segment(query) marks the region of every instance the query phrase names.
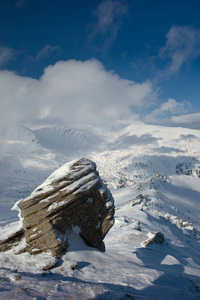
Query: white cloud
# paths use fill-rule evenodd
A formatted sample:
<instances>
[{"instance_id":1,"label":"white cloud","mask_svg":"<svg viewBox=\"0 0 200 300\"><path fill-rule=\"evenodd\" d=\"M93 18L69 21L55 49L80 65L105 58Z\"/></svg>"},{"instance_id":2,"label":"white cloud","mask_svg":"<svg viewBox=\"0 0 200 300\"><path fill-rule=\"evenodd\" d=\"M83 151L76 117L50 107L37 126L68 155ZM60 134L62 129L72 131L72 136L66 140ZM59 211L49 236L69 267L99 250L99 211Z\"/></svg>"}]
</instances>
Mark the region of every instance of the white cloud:
<instances>
[{"instance_id":1,"label":"white cloud","mask_svg":"<svg viewBox=\"0 0 200 300\"><path fill-rule=\"evenodd\" d=\"M48 57L54 52L57 54L59 54L61 50L59 46L55 46L47 45L44 47L39 51L37 53L35 57L34 56L30 56L29 54L28 58L32 61L39 61Z\"/></svg>"},{"instance_id":2,"label":"white cloud","mask_svg":"<svg viewBox=\"0 0 200 300\"><path fill-rule=\"evenodd\" d=\"M18 76L12 72L4 71L0 71L0 126L7 125L11 123L16 123L20 124L44 122L64 122L70 126L76 126L76 124L94 124L103 126L116 122L120 119L126 119L135 117L131 107L137 107L147 106L153 94L151 83L148 81L140 84L129 80L123 79L113 72L106 71L101 63L96 60L80 61L70 60L68 61L61 61L52 66L46 68L42 77L38 80L30 78Z\"/></svg>"},{"instance_id":3,"label":"white cloud","mask_svg":"<svg viewBox=\"0 0 200 300\"><path fill-rule=\"evenodd\" d=\"M94 12L94 14L97 18L97 22L92 26L92 30L90 36L89 34L89 39L91 43L96 44L92 42L94 41L99 44L99 48L100 49L97 49L98 47L96 47L96 50L104 49L103 50L105 51L110 48L111 44L112 45L116 38L118 34L122 20L122 18L128 14L128 8L124 1L104 0L99 4ZM98 39L100 39L100 42L98 43Z\"/></svg>"},{"instance_id":4,"label":"white cloud","mask_svg":"<svg viewBox=\"0 0 200 300\"><path fill-rule=\"evenodd\" d=\"M191 109L191 104L187 101L178 102L174 99L169 98L168 100L160 105L160 107L155 109L147 115L146 115L144 119L146 123L169 125L172 121L171 115L180 115L187 112Z\"/></svg>"},{"instance_id":5,"label":"white cloud","mask_svg":"<svg viewBox=\"0 0 200 300\"><path fill-rule=\"evenodd\" d=\"M169 98L166 102L162 103L159 107L153 110L145 116L140 115L140 117L144 122L148 124L163 125L173 127L183 127L196 129L200 129L200 112L195 113L191 113L192 109L192 105L191 103L187 101L177 102L175 99Z\"/></svg>"},{"instance_id":6,"label":"white cloud","mask_svg":"<svg viewBox=\"0 0 200 300\"><path fill-rule=\"evenodd\" d=\"M182 126L188 126L186 127L196 128L200 129L200 112L197 113L187 114L179 116L172 116L171 119L172 122L177 125L178 124Z\"/></svg>"},{"instance_id":7,"label":"white cloud","mask_svg":"<svg viewBox=\"0 0 200 300\"><path fill-rule=\"evenodd\" d=\"M160 58L169 60L169 64L166 71L168 75L178 73L182 66L186 63L200 56L200 30L187 26L172 26L166 36L166 45L162 48L160 50L159 56Z\"/></svg>"},{"instance_id":8,"label":"white cloud","mask_svg":"<svg viewBox=\"0 0 200 300\"><path fill-rule=\"evenodd\" d=\"M32 101L37 101L34 99L30 99L30 93L37 81L33 79L29 78L23 77L18 76L12 72L8 71L0 71L0 100L1 98L0 105L0 128L4 126L15 124L21 121L27 121L36 116L37 112L36 108Z\"/></svg>"},{"instance_id":9,"label":"white cloud","mask_svg":"<svg viewBox=\"0 0 200 300\"><path fill-rule=\"evenodd\" d=\"M167 102L161 104L160 109L161 112L169 112L174 114L174 113L178 114L183 113L189 109L190 107L190 103L187 101L177 102L175 99L169 98Z\"/></svg>"},{"instance_id":10,"label":"white cloud","mask_svg":"<svg viewBox=\"0 0 200 300\"><path fill-rule=\"evenodd\" d=\"M10 60L14 58L16 53L15 52L13 49L1 46L0 47L0 66L1 66L6 63Z\"/></svg>"},{"instance_id":11,"label":"white cloud","mask_svg":"<svg viewBox=\"0 0 200 300\"><path fill-rule=\"evenodd\" d=\"M132 81L121 78L115 73L111 71L106 71L102 64L96 60L79 61L73 60L68 61L60 61L53 65L47 67L39 80L26 77L18 76L14 72L6 71L0 71L0 128L14 124L31 125L59 123L63 123L69 126L74 127L82 125L95 125L104 127L116 123L120 120L124 120L129 121L139 119L151 124L157 124L171 126L181 126L200 129L200 113L191 113L191 104L187 101L178 102L174 99L169 99L144 117L144 111L154 103L156 96L153 92L151 82L147 81L139 84ZM134 111L140 111L140 115L135 113Z\"/></svg>"}]
</instances>

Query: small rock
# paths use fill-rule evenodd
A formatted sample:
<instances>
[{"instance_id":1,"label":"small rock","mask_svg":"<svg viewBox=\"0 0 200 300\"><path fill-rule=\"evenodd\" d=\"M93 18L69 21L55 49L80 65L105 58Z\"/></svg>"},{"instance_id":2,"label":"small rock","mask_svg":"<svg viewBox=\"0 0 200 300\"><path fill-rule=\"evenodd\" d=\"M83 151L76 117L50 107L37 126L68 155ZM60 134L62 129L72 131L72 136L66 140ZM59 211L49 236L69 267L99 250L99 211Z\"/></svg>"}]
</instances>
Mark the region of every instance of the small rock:
<instances>
[{"instance_id":1,"label":"small rock","mask_svg":"<svg viewBox=\"0 0 200 300\"><path fill-rule=\"evenodd\" d=\"M149 239L144 242L144 246L146 247L150 245L151 244L163 244L164 240L164 236L163 233L159 232L152 232L147 235L149 235Z\"/></svg>"},{"instance_id":2,"label":"small rock","mask_svg":"<svg viewBox=\"0 0 200 300\"><path fill-rule=\"evenodd\" d=\"M135 199L143 199L144 196L141 194L140 194L136 196Z\"/></svg>"},{"instance_id":3,"label":"small rock","mask_svg":"<svg viewBox=\"0 0 200 300\"><path fill-rule=\"evenodd\" d=\"M141 199L140 199L133 201L132 206L139 205L141 203Z\"/></svg>"},{"instance_id":4,"label":"small rock","mask_svg":"<svg viewBox=\"0 0 200 300\"><path fill-rule=\"evenodd\" d=\"M17 281L21 281L22 279L22 278L21 274L19 274L15 276L15 280Z\"/></svg>"},{"instance_id":5,"label":"small rock","mask_svg":"<svg viewBox=\"0 0 200 300\"><path fill-rule=\"evenodd\" d=\"M54 260L50 262L45 266L43 268L44 271L50 270L51 269L56 265L57 261L57 259L54 259Z\"/></svg>"},{"instance_id":6,"label":"small rock","mask_svg":"<svg viewBox=\"0 0 200 300\"><path fill-rule=\"evenodd\" d=\"M71 270L75 270L78 266L78 263L74 263L74 264L70 266Z\"/></svg>"}]
</instances>

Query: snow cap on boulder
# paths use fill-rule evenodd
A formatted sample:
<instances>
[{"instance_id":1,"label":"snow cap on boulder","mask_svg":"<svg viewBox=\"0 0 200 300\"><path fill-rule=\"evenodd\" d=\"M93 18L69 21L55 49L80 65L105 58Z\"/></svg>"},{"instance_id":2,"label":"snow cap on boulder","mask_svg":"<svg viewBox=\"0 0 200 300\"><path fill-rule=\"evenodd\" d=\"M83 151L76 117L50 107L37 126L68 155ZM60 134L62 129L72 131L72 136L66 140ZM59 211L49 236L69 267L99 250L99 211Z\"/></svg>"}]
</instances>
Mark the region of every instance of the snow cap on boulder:
<instances>
[{"instance_id":1,"label":"snow cap on boulder","mask_svg":"<svg viewBox=\"0 0 200 300\"><path fill-rule=\"evenodd\" d=\"M37 188L33 192L30 196L18 202L18 207L22 218L25 237L27 245L24 251L34 254L44 251L50 250L53 256L60 257L66 252L69 245L69 237L74 226L79 228L79 234L85 241L89 245L103 251L104 247L103 239L114 223L114 201L110 192L101 179L96 169L96 163L84 158L77 161L73 161L64 165L53 173Z\"/></svg>"}]
</instances>

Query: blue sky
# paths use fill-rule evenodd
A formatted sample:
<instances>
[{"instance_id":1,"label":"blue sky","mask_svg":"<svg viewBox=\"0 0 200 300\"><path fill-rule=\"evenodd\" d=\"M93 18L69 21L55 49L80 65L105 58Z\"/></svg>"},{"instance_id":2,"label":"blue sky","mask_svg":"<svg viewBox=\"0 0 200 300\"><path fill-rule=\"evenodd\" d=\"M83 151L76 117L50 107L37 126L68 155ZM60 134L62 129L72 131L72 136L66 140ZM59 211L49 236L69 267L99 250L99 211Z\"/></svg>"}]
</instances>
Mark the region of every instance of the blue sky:
<instances>
[{"instance_id":1,"label":"blue sky","mask_svg":"<svg viewBox=\"0 0 200 300\"><path fill-rule=\"evenodd\" d=\"M60 0L0 0L0 62L2 86L0 91L1 111L14 107L13 118L20 122L18 107L31 107L40 118L56 120L59 114L53 115L55 105L46 94L42 96L45 102L33 99L33 88L28 88L37 82L37 93L36 97L40 98L39 91L44 91L44 83L51 82L52 73L60 78L61 82L68 82L68 75L77 83L72 93L69 89L61 91L61 86L58 94L66 95L69 99L73 96L78 107L82 103L81 115L89 116L89 112L93 114L97 106L100 110L100 103L89 98L96 94L89 88L90 74L86 79L83 73L94 72L93 84L98 94L102 89L98 87L104 85L105 79L110 85L101 96L106 98L104 105L109 102L108 109L102 113L101 119L116 118L124 118L125 114L129 117L131 110L133 119L140 119L146 122L174 126L178 125L195 128L200 128L200 92L199 85L200 63L200 2L196 0L185 1L171 0L166 1L150 0L76 0L72 1ZM111 88L113 83L123 87L118 93L124 105L123 116L118 113L123 110L119 99L115 101L107 96L117 97ZM65 109L73 110L75 105L66 100L60 100L59 110L64 102ZM85 96L84 100L80 99L80 90ZM13 101L10 90L9 86L13 86ZM51 94L58 92L55 87ZM79 77L79 67L83 77ZM84 81L84 88L79 89ZM76 122L83 122L82 118ZM119 111L114 107L118 105ZM132 89L134 84L136 91ZM26 101L24 94L26 89Z\"/></svg>"}]
</instances>

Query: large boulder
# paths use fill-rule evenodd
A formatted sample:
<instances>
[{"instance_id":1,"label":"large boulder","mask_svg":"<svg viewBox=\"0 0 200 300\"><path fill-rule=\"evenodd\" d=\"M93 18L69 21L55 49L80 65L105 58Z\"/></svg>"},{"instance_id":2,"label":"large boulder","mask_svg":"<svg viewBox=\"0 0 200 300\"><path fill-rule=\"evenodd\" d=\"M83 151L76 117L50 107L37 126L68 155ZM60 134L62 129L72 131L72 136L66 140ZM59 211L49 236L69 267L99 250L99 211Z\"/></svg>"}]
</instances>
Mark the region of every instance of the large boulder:
<instances>
[{"instance_id":1,"label":"large boulder","mask_svg":"<svg viewBox=\"0 0 200 300\"><path fill-rule=\"evenodd\" d=\"M27 251L31 254L39 253L43 251L50 250L53 256L60 257L66 252L69 245L69 237L74 227L87 244L103 251L104 247L103 240L106 234L112 226L114 222L114 201L110 192L101 179L96 169L96 164L87 159L81 159L66 164L53 173L28 197L18 202L16 206L20 211L21 217L23 221L23 226L26 243L26 247L23 251Z\"/></svg>"}]
</instances>

